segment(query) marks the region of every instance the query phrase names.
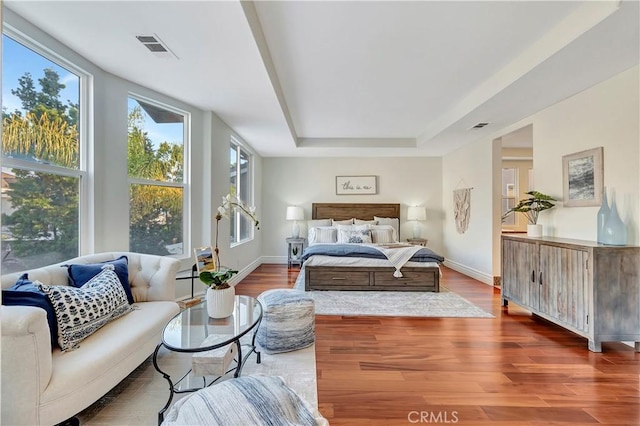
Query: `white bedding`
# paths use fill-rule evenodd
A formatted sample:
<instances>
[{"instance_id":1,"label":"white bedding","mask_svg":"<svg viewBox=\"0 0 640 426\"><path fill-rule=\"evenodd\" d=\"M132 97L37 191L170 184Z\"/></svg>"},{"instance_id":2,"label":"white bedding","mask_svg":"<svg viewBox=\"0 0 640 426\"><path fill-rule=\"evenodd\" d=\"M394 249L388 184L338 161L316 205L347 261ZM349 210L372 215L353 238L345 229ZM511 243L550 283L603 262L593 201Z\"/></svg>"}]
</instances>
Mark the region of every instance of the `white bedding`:
<instances>
[{"instance_id":1,"label":"white bedding","mask_svg":"<svg viewBox=\"0 0 640 426\"><path fill-rule=\"evenodd\" d=\"M345 257L314 255L304 262L303 266L309 265L310 266L365 266L388 267L394 267L390 261L386 259L375 259L367 258ZM407 261L404 266L407 267L439 267L438 262L419 262Z\"/></svg>"}]
</instances>

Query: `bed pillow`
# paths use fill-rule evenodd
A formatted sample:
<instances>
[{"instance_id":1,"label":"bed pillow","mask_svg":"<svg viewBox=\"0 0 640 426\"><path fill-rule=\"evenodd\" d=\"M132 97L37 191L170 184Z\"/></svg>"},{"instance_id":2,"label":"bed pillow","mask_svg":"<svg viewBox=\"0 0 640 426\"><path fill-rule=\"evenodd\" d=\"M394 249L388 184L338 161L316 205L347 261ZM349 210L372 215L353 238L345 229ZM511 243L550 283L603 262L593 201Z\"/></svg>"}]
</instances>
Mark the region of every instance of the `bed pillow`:
<instances>
[{"instance_id":1,"label":"bed pillow","mask_svg":"<svg viewBox=\"0 0 640 426\"><path fill-rule=\"evenodd\" d=\"M37 281L35 283L48 297L54 309L58 328L58 344L63 351L76 349L80 342L111 321L124 315L132 310L128 302L126 294L112 265L105 265L103 270L96 275L80 288L69 286L60 286L43 284Z\"/></svg>"},{"instance_id":2,"label":"bed pillow","mask_svg":"<svg viewBox=\"0 0 640 426\"><path fill-rule=\"evenodd\" d=\"M376 220L378 225L387 225L392 226L395 232L395 236L396 240L396 242L399 236L399 227L400 225L399 218L390 218L380 217L374 216L374 220Z\"/></svg>"},{"instance_id":3,"label":"bed pillow","mask_svg":"<svg viewBox=\"0 0 640 426\"><path fill-rule=\"evenodd\" d=\"M366 220L354 219L354 224L357 225L362 225L366 224L371 225L376 225L378 221L374 220Z\"/></svg>"},{"instance_id":4,"label":"bed pillow","mask_svg":"<svg viewBox=\"0 0 640 426\"><path fill-rule=\"evenodd\" d=\"M332 226L341 225L353 225L353 219L341 220L333 220L332 218Z\"/></svg>"},{"instance_id":5,"label":"bed pillow","mask_svg":"<svg viewBox=\"0 0 640 426\"><path fill-rule=\"evenodd\" d=\"M393 236L393 230L391 227L387 227L381 228L375 227L370 229L373 244L388 244L396 242Z\"/></svg>"},{"instance_id":6,"label":"bed pillow","mask_svg":"<svg viewBox=\"0 0 640 426\"><path fill-rule=\"evenodd\" d=\"M315 227L308 230L308 245L326 243L337 243L337 229L334 227Z\"/></svg>"},{"instance_id":7,"label":"bed pillow","mask_svg":"<svg viewBox=\"0 0 640 426\"><path fill-rule=\"evenodd\" d=\"M86 284L90 280L102 271L103 267L108 264L114 266L114 270L125 292L127 299L130 304L134 304L134 300L128 279L128 260L127 256L122 256L117 259L93 264L82 264L62 265L67 267L70 280L70 284L74 287L79 288Z\"/></svg>"},{"instance_id":8,"label":"bed pillow","mask_svg":"<svg viewBox=\"0 0 640 426\"><path fill-rule=\"evenodd\" d=\"M366 243L370 244L372 243L371 234L369 229L352 230L340 229L338 232L338 243L357 243L362 244Z\"/></svg>"},{"instance_id":9,"label":"bed pillow","mask_svg":"<svg viewBox=\"0 0 640 426\"><path fill-rule=\"evenodd\" d=\"M375 238L373 236L375 230L376 236L382 240L377 242L379 244L383 243L387 243L398 242L398 236L396 231L393 226L389 225L374 225L369 227L372 232L372 238L376 244ZM389 237L385 236L387 232L391 232L390 241L386 241Z\"/></svg>"},{"instance_id":10,"label":"bed pillow","mask_svg":"<svg viewBox=\"0 0 640 426\"><path fill-rule=\"evenodd\" d=\"M350 225L338 224L334 226L339 230L349 230L347 231L356 230L360 231L363 230L367 230L369 229L371 225L366 224L354 225Z\"/></svg>"},{"instance_id":11,"label":"bed pillow","mask_svg":"<svg viewBox=\"0 0 640 426\"><path fill-rule=\"evenodd\" d=\"M49 327L52 348L57 347L58 329L55 312L53 307L47 296L32 282L28 278L28 274L24 273L14 285L2 291L2 305L11 306L29 306L41 308L46 312L47 320Z\"/></svg>"},{"instance_id":12,"label":"bed pillow","mask_svg":"<svg viewBox=\"0 0 640 426\"><path fill-rule=\"evenodd\" d=\"M314 220L308 220L306 221L308 230L315 227L326 226L332 226L332 219L318 219Z\"/></svg>"}]
</instances>

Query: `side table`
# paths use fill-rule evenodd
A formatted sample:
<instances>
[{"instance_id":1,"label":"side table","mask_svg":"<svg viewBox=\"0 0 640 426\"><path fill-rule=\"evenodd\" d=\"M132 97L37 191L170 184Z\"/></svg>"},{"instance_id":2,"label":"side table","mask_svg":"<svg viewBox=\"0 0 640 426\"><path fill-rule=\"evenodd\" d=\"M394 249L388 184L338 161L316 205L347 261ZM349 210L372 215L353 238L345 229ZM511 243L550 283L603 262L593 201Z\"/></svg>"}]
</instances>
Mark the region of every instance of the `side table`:
<instances>
[{"instance_id":1,"label":"side table","mask_svg":"<svg viewBox=\"0 0 640 426\"><path fill-rule=\"evenodd\" d=\"M296 238L290 237L286 238L287 246L287 252L288 268L291 268L292 265L296 264L301 266L302 264L301 256L306 242L306 238Z\"/></svg>"},{"instance_id":2,"label":"side table","mask_svg":"<svg viewBox=\"0 0 640 426\"><path fill-rule=\"evenodd\" d=\"M418 238L408 238L407 241L408 242L413 245L418 245L427 247L426 246L428 242L428 239Z\"/></svg>"}]
</instances>

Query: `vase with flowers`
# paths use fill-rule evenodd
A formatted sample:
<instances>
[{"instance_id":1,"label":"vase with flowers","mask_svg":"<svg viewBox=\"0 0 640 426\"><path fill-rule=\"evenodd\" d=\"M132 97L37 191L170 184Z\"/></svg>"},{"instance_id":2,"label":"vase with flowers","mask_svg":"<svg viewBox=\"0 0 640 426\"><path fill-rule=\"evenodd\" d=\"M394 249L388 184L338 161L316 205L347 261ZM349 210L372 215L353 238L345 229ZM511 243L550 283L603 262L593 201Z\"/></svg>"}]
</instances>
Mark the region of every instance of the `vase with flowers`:
<instances>
[{"instance_id":1,"label":"vase with flowers","mask_svg":"<svg viewBox=\"0 0 640 426\"><path fill-rule=\"evenodd\" d=\"M224 318L230 316L233 312L235 296L235 288L227 282L239 271L220 266L218 241L219 223L222 218L229 218L230 214L237 210L251 221L256 228L259 229L259 222L255 213L255 207L247 205L234 194L229 193L223 199L222 205L218 207L216 215L215 238L215 246L213 252L213 269L202 271L199 275L200 280L208 287L206 294L206 300L208 315L213 318Z\"/></svg>"}]
</instances>

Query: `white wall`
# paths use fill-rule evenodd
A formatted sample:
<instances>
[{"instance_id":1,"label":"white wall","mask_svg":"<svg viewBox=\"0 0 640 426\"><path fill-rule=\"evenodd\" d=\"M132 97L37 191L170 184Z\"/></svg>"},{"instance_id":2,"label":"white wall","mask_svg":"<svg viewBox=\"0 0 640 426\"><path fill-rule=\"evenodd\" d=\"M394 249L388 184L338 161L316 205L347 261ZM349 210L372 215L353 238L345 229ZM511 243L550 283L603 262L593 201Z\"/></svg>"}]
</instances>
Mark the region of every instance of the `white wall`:
<instances>
[{"instance_id":1,"label":"white wall","mask_svg":"<svg viewBox=\"0 0 640 426\"><path fill-rule=\"evenodd\" d=\"M204 237L206 245L215 245L215 215L222 202L222 197L229 193L229 161L230 139L233 134L237 140L242 140L227 124L214 114L212 114L211 130L212 136L212 155L207 159L205 167L210 169L211 176L206 194L210 196L209 204L203 220L210 221L212 228L208 235ZM219 224L219 233L218 242L220 253L220 260L222 265L240 270L247 268L252 269L259 265L255 262L261 257L261 242L264 237L263 229L255 230L254 234L255 238L251 241L230 247L230 220L222 218ZM254 193L257 216L262 224L263 207L262 202L262 158L256 154L250 146L243 145L252 155L254 178ZM250 271L243 271L242 277Z\"/></svg>"},{"instance_id":2,"label":"white wall","mask_svg":"<svg viewBox=\"0 0 640 426\"><path fill-rule=\"evenodd\" d=\"M537 113L532 117L534 141L534 177L537 189L561 200L563 195L562 156L600 146L604 147L604 182L611 202L611 190L615 190L615 197L619 213L626 224L629 238L628 243L636 245L640 242L639 220L640 208L640 185L639 82L639 67L637 66L577 95ZM597 240L596 214L599 207L575 207L565 208L559 202L556 208L541 213L539 223L543 223L545 235L590 240Z\"/></svg>"},{"instance_id":3,"label":"white wall","mask_svg":"<svg viewBox=\"0 0 640 426\"><path fill-rule=\"evenodd\" d=\"M500 141L487 140L468 145L443 157L443 198L442 202L444 211L443 232L444 255L446 259L446 265L488 284L493 284L493 259L492 246L494 227L500 227L500 200L494 197L494 182L500 192L501 152ZM472 186L468 229L460 235L457 231L454 216L453 190ZM493 214L494 208L498 212L497 217Z\"/></svg>"},{"instance_id":4,"label":"white wall","mask_svg":"<svg viewBox=\"0 0 640 426\"><path fill-rule=\"evenodd\" d=\"M286 260L286 251L285 238L291 235L291 223L285 220L286 206L291 205L298 205L304 208L306 220L311 219L311 206L312 202L379 203L401 203L401 236L404 240L412 235L412 225L407 225L405 218L408 205L421 205L427 208L427 221L422 223L422 236L429 239L429 246L438 253L442 251L442 170L440 158L421 157L411 158L375 158L371 157L345 158L278 158L263 158L263 229L259 232L263 233L263 253L265 261L274 263ZM335 195L335 177L339 175L378 175L378 195ZM301 226L301 235L306 236L306 227Z\"/></svg>"}]
</instances>

